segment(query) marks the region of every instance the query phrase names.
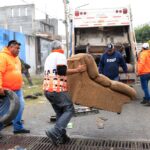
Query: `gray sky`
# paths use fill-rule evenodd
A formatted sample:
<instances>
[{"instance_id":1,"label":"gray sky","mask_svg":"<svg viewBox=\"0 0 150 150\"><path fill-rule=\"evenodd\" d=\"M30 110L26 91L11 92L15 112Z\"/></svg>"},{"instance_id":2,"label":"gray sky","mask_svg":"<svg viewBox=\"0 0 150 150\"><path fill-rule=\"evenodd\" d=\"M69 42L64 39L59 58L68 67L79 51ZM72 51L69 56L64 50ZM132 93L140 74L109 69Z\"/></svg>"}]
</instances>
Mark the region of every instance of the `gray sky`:
<instances>
[{"instance_id":1,"label":"gray sky","mask_svg":"<svg viewBox=\"0 0 150 150\"><path fill-rule=\"evenodd\" d=\"M131 6L131 8L133 16L133 26L135 27L140 25L146 23L150 22L150 17L149 13L150 1L148 0L69 0L70 4L71 10L76 9L74 8L87 4L89 4L81 8L106 8L124 6ZM0 6L16 5L21 4L29 4L34 3L37 9L36 8L36 13L39 18L44 17L45 14L42 12L46 12L48 13L50 17L55 17L59 19L64 19L64 9L63 0L3 0L5 1L1 1ZM60 33L62 29L63 30L65 29L61 28L60 28Z\"/></svg>"}]
</instances>

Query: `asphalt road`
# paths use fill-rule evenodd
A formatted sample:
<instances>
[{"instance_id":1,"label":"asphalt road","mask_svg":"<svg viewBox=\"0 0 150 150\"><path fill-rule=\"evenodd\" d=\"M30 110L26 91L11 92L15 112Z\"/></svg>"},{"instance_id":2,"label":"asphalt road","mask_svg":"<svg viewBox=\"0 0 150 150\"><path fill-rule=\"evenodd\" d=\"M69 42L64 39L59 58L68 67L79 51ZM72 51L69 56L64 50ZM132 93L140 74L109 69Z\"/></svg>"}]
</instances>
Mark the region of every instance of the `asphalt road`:
<instances>
[{"instance_id":1,"label":"asphalt road","mask_svg":"<svg viewBox=\"0 0 150 150\"><path fill-rule=\"evenodd\" d=\"M135 87L138 93L138 96L136 100L130 103L123 106L122 113L120 114L99 110L99 114L85 114L81 116L73 117L70 122L72 123L72 128L66 130L71 137L90 138L102 139L123 140L128 140L145 141L150 140L150 107L147 107L141 104L140 103L140 102L142 98L142 93L139 87ZM26 100L26 104L23 118L24 120L25 127L31 130L31 133L26 135L46 136L45 134L45 130L53 126L55 124L51 122L50 121L50 116L55 115L55 114L51 106L48 101L44 97L40 97L40 100ZM104 128L100 130L97 126L97 118L102 117L108 120L104 122ZM5 128L2 132L4 134L13 134L12 131L12 127L10 126Z\"/></svg>"}]
</instances>

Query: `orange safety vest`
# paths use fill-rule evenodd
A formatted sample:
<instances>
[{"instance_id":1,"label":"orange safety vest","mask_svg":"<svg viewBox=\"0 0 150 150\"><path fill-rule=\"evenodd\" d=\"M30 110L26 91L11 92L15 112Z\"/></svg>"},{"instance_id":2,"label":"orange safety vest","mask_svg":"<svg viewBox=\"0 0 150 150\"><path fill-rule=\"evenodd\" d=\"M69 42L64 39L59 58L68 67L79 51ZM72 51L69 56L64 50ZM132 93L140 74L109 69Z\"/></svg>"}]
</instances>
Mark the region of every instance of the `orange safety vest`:
<instances>
[{"instance_id":1,"label":"orange safety vest","mask_svg":"<svg viewBox=\"0 0 150 150\"><path fill-rule=\"evenodd\" d=\"M23 81L22 78L21 67L21 63L19 59L19 57L14 57L8 49L6 46L0 53L0 87L7 88L11 90L19 90L22 86Z\"/></svg>"},{"instance_id":2,"label":"orange safety vest","mask_svg":"<svg viewBox=\"0 0 150 150\"><path fill-rule=\"evenodd\" d=\"M143 50L140 54L138 60L137 67L138 71L138 75L142 75L145 74L150 73L150 50Z\"/></svg>"}]
</instances>

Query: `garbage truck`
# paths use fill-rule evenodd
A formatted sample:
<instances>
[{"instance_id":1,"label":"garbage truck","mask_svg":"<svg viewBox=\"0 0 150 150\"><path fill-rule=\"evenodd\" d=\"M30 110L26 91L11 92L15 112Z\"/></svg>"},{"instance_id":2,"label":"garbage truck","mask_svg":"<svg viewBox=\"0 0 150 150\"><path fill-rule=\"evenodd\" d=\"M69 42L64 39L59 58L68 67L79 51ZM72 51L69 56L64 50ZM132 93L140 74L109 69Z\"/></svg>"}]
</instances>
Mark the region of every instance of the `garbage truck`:
<instances>
[{"instance_id":1,"label":"garbage truck","mask_svg":"<svg viewBox=\"0 0 150 150\"><path fill-rule=\"evenodd\" d=\"M133 83L136 81L135 66L136 68L136 41L134 31L132 24L132 16L130 7L121 7L117 8L111 8L89 9L76 9L73 14L73 16L71 22L71 28L72 30L70 44L71 42L72 55L80 53L87 53L91 54L94 58L98 66L102 54L105 52L106 45L109 43L113 43L115 47L115 49L120 51L124 58L126 62L128 67L129 79L126 79L126 76L121 68L119 69L120 75L120 80L124 82L128 82Z\"/></svg>"}]
</instances>

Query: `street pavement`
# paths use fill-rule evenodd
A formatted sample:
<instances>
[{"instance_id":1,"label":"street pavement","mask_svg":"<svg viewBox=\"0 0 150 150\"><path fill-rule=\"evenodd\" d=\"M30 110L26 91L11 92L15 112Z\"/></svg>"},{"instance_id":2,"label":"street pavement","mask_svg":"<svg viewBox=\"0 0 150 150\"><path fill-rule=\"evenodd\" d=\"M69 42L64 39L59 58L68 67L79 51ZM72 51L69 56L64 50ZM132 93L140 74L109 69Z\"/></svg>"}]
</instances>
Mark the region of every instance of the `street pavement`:
<instances>
[{"instance_id":1,"label":"street pavement","mask_svg":"<svg viewBox=\"0 0 150 150\"><path fill-rule=\"evenodd\" d=\"M145 141L150 140L150 107L147 107L139 103L142 100L143 94L138 84L136 87L134 87L137 91L138 95L135 101L132 101L131 103L123 105L122 113L120 114L115 113L102 110L101 111L100 109L98 114L94 113L90 113L79 116L73 117L70 122L72 126L69 126L72 128L67 128L67 133L68 131L69 136L77 138L87 138L117 140L128 140ZM28 136L32 135L39 136L46 136L45 134L45 130L52 127L55 124L52 122L50 122L50 116L56 115L55 114L51 106L44 96L43 96L36 100L26 100L26 102L24 114L23 118L24 120L25 127L31 130L31 134L25 134ZM99 117L107 119L104 123L104 128L100 130L97 126L97 120ZM10 126L5 128L2 132L4 134L13 134L12 131L12 127Z\"/></svg>"}]
</instances>

